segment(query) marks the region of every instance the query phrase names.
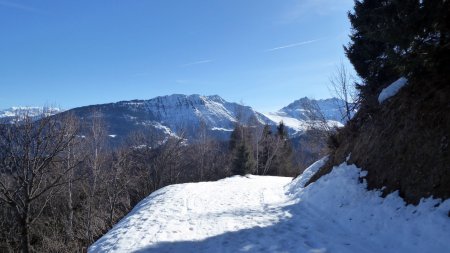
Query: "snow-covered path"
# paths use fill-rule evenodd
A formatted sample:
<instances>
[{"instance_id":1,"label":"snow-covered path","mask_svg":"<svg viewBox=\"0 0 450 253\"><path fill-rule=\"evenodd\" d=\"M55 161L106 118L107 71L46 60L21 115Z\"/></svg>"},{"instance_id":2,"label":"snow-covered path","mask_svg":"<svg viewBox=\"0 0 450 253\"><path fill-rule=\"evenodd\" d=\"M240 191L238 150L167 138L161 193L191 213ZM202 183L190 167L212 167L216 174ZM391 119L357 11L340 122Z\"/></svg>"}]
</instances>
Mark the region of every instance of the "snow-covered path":
<instances>
[{"instance_id":1,"label":"snow-covered path","mask_svg":"<svg viewBox=\"0 0 450 253\"><path fill-rule=\"evenodd\" d=\"M166 187L152 194L141 202L109 232L90 247L89 252L219 252L359 252L450 252L450 218L446 216L450 208L450 201L441 202L431 199L425 200L418 206L405 206L402 200L395 193L383 199L378 191L365 191L365 185L359 181L366 174L354 166L342 165L315 183L305 188L304 183L324 161L319 161L308 169L302 176L291 182L291 178L254 176L242 177L237 176L218 181L175 185Z\"/></svg>"},{"instance_id":2,"label":"snow-covered path","mask_svg":"<svg viewBox=\"0 0 450 253\"><path fill-rule=\"evenodd\" d=\"M217 182L210 182L174 185L161 189L142 202L118 225L92 247L91 251L129 252L134 250L140 252L221 252L221 248L226 252L236 252L235 247L230 248L231 245L237 245L235 235L225 233L247 229L267 227L289 217L289 213L283 210L280 205L287 200L283 186L289 183L293 178L248 176L228 178ZM260 240L260 234L254 234L251 238L239 236L239 240L243 243L250 240Z\"/></svg>"}]
</instances>

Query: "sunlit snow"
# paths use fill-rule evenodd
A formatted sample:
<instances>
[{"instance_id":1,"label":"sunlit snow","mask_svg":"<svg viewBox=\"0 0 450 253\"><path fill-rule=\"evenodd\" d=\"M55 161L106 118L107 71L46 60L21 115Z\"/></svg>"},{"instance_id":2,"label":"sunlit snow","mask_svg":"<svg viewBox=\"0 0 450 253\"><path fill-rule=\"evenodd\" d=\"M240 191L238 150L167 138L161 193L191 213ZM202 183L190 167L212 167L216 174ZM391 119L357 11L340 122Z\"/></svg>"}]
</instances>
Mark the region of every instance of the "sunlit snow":
<instances>
[{"instance_id":1,"label":"sunlit snow","mask_svg":"<svg viewBox=\"0 0 450 253\"><path fill-rule=\"evenodd\" d=\"M89 248L89 252L356 252L447 252L450 247L450 220L447 216L450 206L450 200L441 203L439 200L425 199L417 206L406 205L396 193L382 199L379 191L367 191L365 181L360 179L367 174L353 165L343 164L334 168L332 172L304 188L304 184L325 161L324 159L310 166L302 175L291 182L291 178L255 176L242 177L237 176L218 181L175 185L166 187L152 194L141 202L118 224Z\"/></svg>"}]
</instances>

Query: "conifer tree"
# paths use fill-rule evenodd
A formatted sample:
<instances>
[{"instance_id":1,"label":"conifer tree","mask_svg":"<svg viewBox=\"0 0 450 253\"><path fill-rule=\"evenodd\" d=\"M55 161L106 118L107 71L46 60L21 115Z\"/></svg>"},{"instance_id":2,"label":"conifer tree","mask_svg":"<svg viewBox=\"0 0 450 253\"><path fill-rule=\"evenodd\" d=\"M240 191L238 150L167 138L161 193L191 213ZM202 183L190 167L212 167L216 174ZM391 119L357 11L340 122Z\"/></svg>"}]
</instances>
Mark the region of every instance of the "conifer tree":
<instances>
[{"instance_id":1,"label":"conifer tree","mask_svg":"<svg viewBox=\"0 0 450 253\"><path fill-rule=\"evenodd\" d=\"M269 125L266 124L263 129L262 134L261 141L257 144L260 146L259 151L259 161L258 168L261 168L261 170L257 169L260 174L264 174L264 169L268 161L270 155L272 142L272 132Z\"/></svg>"},{"instance_id":2,"label":"conifer tree","mask_svg":"<svg viewBox=\"0 0 450 253\"><path fill-rule=\"evenodd\" d=\"M280 143L280 147L275 158L274 164L275 170L272 175L293 176L295 173L293 163L293 154L291 142L290 142L286 128L283 122L281 121L277 127L277 134L276 138L278 138Z\"/></svg>"},{"instance_id":3,"label":"conifer tree","mask_svg":"<svg viewBox=\"0 0 450 253\"><path fill-rule=\"evenodd\" d=\"M241 142L237 147L235 151L234 152L234 157L232 166L232 173L235 175L244 175L248 174L252 172L255 166L255 162L253 158L251 150L249 145L246 144L246 142Z\"/></svg>"},{"instance_id":4,"label":"conifer tree","mask_svg":"<svg viewBox=\"0 0 450 253\"><path fill-rule=\"evenodd\" d=\"M234 130L231 135L229 147L232 153L232 173L235 175L243 175L247 174L252 173L256 166L255 160L253 156L253 152L250 144L249 146L250 141L246 140L249 138L246 135L245 128L237 123Z\"/></svg>"},{"instance_id":5,"label":"conifer tree","mask_svg":"<svg viewBox=\"0 0 450 253\"><path fill-rule=\"evenodd\" d=\"M372 106L376 101L376 97L382 89L401 76L412 78L419 76L434 75L441 79L448 80L448 71L450 71L450 2L445 0L418 1L414 0L356 0L353 12L349 13L349 18L352 26L351 43L345 49L347 56L363 82L356 85L364 106Z\"/></svg>"}]
</instances>

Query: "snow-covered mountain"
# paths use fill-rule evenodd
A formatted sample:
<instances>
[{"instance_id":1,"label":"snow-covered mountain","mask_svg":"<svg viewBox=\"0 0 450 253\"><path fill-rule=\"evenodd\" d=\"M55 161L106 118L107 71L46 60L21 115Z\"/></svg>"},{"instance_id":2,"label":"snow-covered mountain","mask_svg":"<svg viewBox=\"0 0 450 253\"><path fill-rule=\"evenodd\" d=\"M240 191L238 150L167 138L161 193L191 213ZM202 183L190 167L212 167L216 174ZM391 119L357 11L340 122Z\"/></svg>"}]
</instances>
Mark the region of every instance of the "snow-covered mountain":
<instances>
[{"instance_id":1,"label":"snow-covered mountain","mask_svg":"<svg viewBox=\"0 0 450 253\"><path fill-rule=\"evenodd\" d=\"M237 121L246 122L251 122L251 124L273 124L273 122L262 114L252 109L251 107L229 102L216 95L212 96L188 95L175 94L173 95L157 97L149 100L141 100L123 101L115 103L88 106L75 108L65 113L73 113L83 119L88 119L96 116L94 115L100 113L108 129L108 133L119 138L124 137L134 131L154 131L162 134L175 136L183 134L187 138L193 138L201 131L205 131L214 136L221 139L228 138L234 126Z\"/></svg>"},{"instance_id":2,"label":"snow-covered mountain","mask_svg":"<svg viewBox=\"0 0 450 253\"><path fill-rule=\"evenodd\" d=\"M158 122L168 127L173 131L178 132L184 130L188 130L191 128L199 128L202 124L210 131L223 131L228 132L232 130L236 122L250 122L250 124L271 124L270 120L263 115L248 106L244 106L236 103L227 102L219 96L215 95L211 96L191 95L173 95L167 96L159 97L145 101L141 101L141 108L148 111L155 117Z\"/></svg>"},{"instance_id":3,"label":"snow-covered mountain","mask_svg":"<svg viewBox=\"0 0 450 253\"><path fill-rule=\"evenodd\" d=\"M267 124L274 127L281 121L285 123L291 135L297 135L307 129L313 120L314 109L311 105L317 105L330 125L342 125L340 113L338 108L340 99L314 100L303 98L296 101L274 113L261 113L248 106L226 101L219 96L215 95L210 96L173 94L175 95L162 96L147 100L135 100L80 107L69 110L63 113L73 113L82 119L90 119L100 114L107 128L108 135L122 139L134 131L138 131L159 133L165 136L175 136L183 134L187 138L195 138L199 132L205 131L214 137L224 140L228 138L237 121L251 126ZM10 118L26 112L32 117L42 115L43 112L52 115L62 111L57 108L27 107L15 107L0 112L0 118Z\"/></svg>"},{"instance_id":4,"label":"snow-covered mountain","mask_svg":"<svg viewBox=\"0 0 450 253\"><path fill-rule=\"evenodd\" d=\"M283 121L287 127L294 131L290 134L300 133L306 130L312 121L320 120L323 117L327 122L329 126L341 126L346 123L342 116L341 110L342 109L345 101L335 98L315 100L305 97L293 102L292 103L276 112L265 113L264 115L275 122Z\"/></svg>"},{"instance_id":5,"label":"snow-covered mountain","mask_svg":"<svg viewBox=\"0 0 450 253\"><path fill-rule=\"evenodd\" d=\"M293 118L305 120L311 119L311 113L310 111L315 109L315 104L317 105L323 115L325 119L340 122L342 123L343 118L341 112L339 108L344 107L344 102L341 100L336 98L322 99L316 100L305 97L300 99L293 102L279 111Z\"/></svg>"},{"instance_id":6,"label":"snow-covered mountain","mask_svg":"<svg viewBox=\"0 0 450 253\"><path fill-rule=\"evenodd\" d=\"M263 114L248 106L226 101L219 96L215 95L210 96L173 94L168 96L162 96L147 100L141 100L123 101L115 103L88 106L73 109L67 112L73 112L81 118L91 118L94 111L101 114L106 122L109 134L119 137L124 137L134 130L149 131L153 130L168 135L179 135L183 133L186 138L194 138L201 130L205 130L211 135L220 139L228 138L236 122L240 122L251 126L268 124L274 127L281 121L285 123L290 134L294 135L306 130L311 120L311 113L305 103L317 103L331 125L341 125L337 99L323 100L316 101L304 98L295 102L275 113Z\"/></svg>"}]
</instances>

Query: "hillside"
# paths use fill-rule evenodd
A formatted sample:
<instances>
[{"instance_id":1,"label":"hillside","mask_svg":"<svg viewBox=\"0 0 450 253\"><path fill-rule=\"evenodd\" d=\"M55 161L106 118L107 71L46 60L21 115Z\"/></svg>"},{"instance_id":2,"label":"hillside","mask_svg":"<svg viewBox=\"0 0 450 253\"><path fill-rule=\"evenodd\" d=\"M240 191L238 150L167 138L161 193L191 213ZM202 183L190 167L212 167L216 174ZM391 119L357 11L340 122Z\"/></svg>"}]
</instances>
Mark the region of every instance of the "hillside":
<instances>
[{"instance_id":1,"label":"hillside","mask_svg":"<svg viewBox=\"0 0 450 253\"><path fill-rule=\"evenodd\" d=\"M423 198L431 197L448 199L450 195L450 175L449 171L450 157L449 141L450 121L448 114L450 95L449 86L441 85L423 81L410 81L395 95L384 101L368 114L367 111L361 111L349 122L348 126L340 131L335 137L336 143L329 162L312 181L329 172L331 168L349 158L349 162L353 163L368 171L367 181L370 189L382 189L385 195L397 191L409 203L418 203Z\"/></svg>"},{"instance_id":2,"label":"hillside","mask_svg":"<svg viewBox=\"0 0 450 253\"><path fill-rule=\"evenodd\" d=\"M421 199L431 197L445 199L450 198L450 150L449 146L450 120L449 112L450 106L450 26L450 1L355 1L354 10L348 13L352 29L349 44L345 46L345 51L359 78L354 85L357 91L358 113L341 129L329 141L331 151L330 162L310 181L314 181L331 171L333 167L347 160L368 171L367 180L369 189L382 189L384 195L397 191L408 203L419 204Z\"/></svg>"},{"instance_id":3,"label":"hillside","mask_svg":"<svg viewBox=\"0 0 450 253\"><path fill-rule=\"evenodd\" d=\"M436 200L428 199L424 200L417 206L405 206L403 200L396 194L392 194L385 198L380 198L380 191L366 191L365 173L353 165L342 164L313 184L304 187L305 182L326 162L322 159L310 167L299 177L291 182L290 178L250 176L246 177L235 176L218 181L175 185L166 187L152 194L141 202L110 231L89 248L89 252L353 252L357 253L372 252L444 252L450 248L450 226L446 213L450 207L450 199L442 203Z\"/></svg>"}]
</instances>

